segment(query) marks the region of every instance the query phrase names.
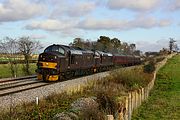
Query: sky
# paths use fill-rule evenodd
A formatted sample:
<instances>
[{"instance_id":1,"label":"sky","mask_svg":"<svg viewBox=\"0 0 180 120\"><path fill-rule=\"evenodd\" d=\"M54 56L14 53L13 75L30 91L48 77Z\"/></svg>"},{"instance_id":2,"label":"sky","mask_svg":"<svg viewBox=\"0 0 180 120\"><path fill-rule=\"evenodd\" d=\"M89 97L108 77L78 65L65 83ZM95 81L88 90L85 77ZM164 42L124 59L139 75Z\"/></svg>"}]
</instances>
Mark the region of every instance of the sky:
<instances>
[{"instance_id":1,"label":"sky","mask_svg":"<svg viewBox=\"0 0 180 120\"><path fill-rule=\"evenodd\" d=\"M119 38L122 42L135 43L137 48L138 49L145 52L148 51L158 51L163 48L168 48L169 38L173 38L180 47L180 0L0 0L0 37L1 41L6 36L14 38L25 36L29 36L33 39L40 41L45 47L52 44L63 44L67 45L71 42L73 42L73 39L78 37L82 38L86 40L96 41L100 36L107 36L111 38Z\"/></svg>"}]
</instances>

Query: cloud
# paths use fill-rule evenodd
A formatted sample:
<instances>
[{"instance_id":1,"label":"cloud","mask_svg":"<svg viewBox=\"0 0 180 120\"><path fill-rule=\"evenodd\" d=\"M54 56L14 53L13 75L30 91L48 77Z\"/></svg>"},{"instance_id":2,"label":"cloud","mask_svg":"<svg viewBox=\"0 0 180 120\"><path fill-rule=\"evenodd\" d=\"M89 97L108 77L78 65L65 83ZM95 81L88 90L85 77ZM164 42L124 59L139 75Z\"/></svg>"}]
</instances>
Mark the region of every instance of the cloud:
<instances>
[{"instance_id":1,"label":"cloud","mask_svg":"<svg viewBox=\"0 0 180 120\"><path fill-rule=\"evenodd\" d=\"M162 19L164 20L160 20L159 25L160 26L162 27L165 26L171 25L171 21L167 19Z\"/></svg>"},{"instance_id":2,"label":"cloud","mask_svg":"<svg viewBox=\"0 0 180 120\"><path fill-rule=\"evenodd\" d=\"M84 29L100 30L109 30L122 28L123 29L127 28L124 26L128 25L128 21L124 20L117 20L113 19L115 20L110 19L100 20L89 18L88 18L84 20L79 23L78 26L79 28Z\"/></svg>"},{"instance_id":3,"label":"cloud","mask_svg":"<svg viewBox=\"0 0 180 120\"><path fill-rule=\"evenodd\" d=\"M139 11L150 10L156 7L157 7L157 6L161 0L109 0L107 4L110 9L127 9Z\"/></svg>"},{"instance_id":4,"label":"cloud","mask_svg":"<svg viewBox=\"0 0 180 120\"><path fill-rule=\"evenodd\" d=\"M86 15L91 12L96 8L96 4L97 3L88 1L84 2L77 2L71 3L73 2L67 3L69 2L64 2L60 1L62 2L57 3L59 2L56 2L55 9L53 11L51 16L56 17L56 16L65 15L71 17L79 17L85 15Z\"/></svg>"},{"instance_id":5,"label":"cloud","mask_svg":"<svg viewBox=\"0 0 180 120\"><path fill-rule=\"evenodd\" d=\"M41 15L45 10L45 6L43 4L35 3L31 3L30 1L26 0L8 0L2 3L0 3L0 22L16 21L20 20L24 20L29 19L36 16Z\"/></svg>"},{"instance_id":6,"label":"cloud","mask_svg":"<svg viewBox=\"0 0 180 120\"><path fill-rule=\"evenodd\" d=\"M145 17L140 18L138 17L132 20L127 20L109 19L104 19L98 20L100 19L87 18L83 20L73 19L60 20L56 19L49 19L42 21L33 21L29 24L25 26L26 29L31 30L41 30L54 32L58 32L65 35L71 35L74 33L81 34L82 31L91 30L97 30L116 31L120 31L134 29L139 28L148 29L156 27L162 27L167 26L171 24L170 20L164 19L160 20L156 19L153 17Z\"/></svg>"},{"instance_id":7,"label":"cloud","mask_svg":"<svg viewBox=\"0 0 180 120\"><path fill-rule=\"evenodd\" d=\"M171 21L167 19L163 19L159 20L153 17L140 17L136 18L132 21L129 22L130 28L145 28L146 29L156 27L163 27L167 26L171 24Z\"/></svg>"},{"instance_id":8,"label":"cloud","mask_svg":"<svg viewBox=\"0 0 180 120\"><path fill-rule=\"evenodd\" d=\"M138 49L144 52L153 51L158 51L162 49L163 48L168 48L169 41L165 39L160 39L162 40L159 40L155 42L144 41L140 41L136 42L136 45L137 49Z\"/></svg>"},{"instance_id":9,"label":"cloud","mask_svg":"<svg viewBox=\"0 0 180 120\"><path fill-rule=\"evenodd\" d=\"M180 10L180 0L173 0L175 1L171 1L169 7L170 10L173 11Z\"/></svg>"},{"instance_id":10,"label":"cloud","mask_svg":"<svg viewBox=\"0 0 180 120\"><path fill-rule=\"evenodd\" d=\"M30 24L25 26L25 28L30 30L37 29L41 29L49 31L59 31L72 28L74 27L75 21L70 21L66 20L68 21L55 20L51 19L46 19L48 20L40 21L34 21Z\"/></svg>"},{"instance_id":11,"label":"cloud","mask_svg":"<svg viewBox=\"0 0 180 120\"><path fill-rule=\"evenodd\" d=\"M45 35L35 34L31 34L33 35L30 35L30 38L39 40L40 39L46 39L48 37Z\"/></svg>"},{"instance_id":12,"label":"cloud","mask_svg":"<svg viewBox=\"0 0 180 120\"><path fill-rule=\"evenodd\" d=\"M100 20L89 18L82 21L78 24L78 27L82 29L99 30L127 30L137 28L142 28L147 29L155 27L162 27L167 26L171 24L170 20L162 19L163 20L158 20L153 17L145 17L140 18L136 18L133 20L125 20L109 19Z\"/></svg>"},{"instance_id":13,"label":"cloud","mask_svg":"<svg viewBox=\"0 0 180 120\"><path fill-rule=\"evenodd\" d=\"M46 31L51 32L50 34L54 33L56 35L60 35L64 37L70 36L68 35L74 36L78 34L81 34L82 31L81 30L76 28L77 22L76 20L60 20L50 19L46 19L48 20L40 21L34 21L29 24L25 26L25 29L30 30L42 30Z\"/></svg>"}]
</instances>

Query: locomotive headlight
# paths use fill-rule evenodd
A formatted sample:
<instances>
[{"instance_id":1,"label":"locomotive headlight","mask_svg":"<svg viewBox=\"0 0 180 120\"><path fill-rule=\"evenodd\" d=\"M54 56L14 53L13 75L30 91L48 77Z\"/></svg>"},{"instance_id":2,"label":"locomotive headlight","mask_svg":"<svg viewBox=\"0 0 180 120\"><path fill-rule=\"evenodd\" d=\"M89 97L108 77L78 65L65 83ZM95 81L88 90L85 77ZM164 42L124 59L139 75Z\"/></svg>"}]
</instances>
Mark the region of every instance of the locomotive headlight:
<instances>
[{"instance_id":1,"label":"locomotive headlight","mask_svg":"<svg viewBox=\"0 0 180 120\"><path fill-rule=\"evenodd\" d=\"M57 56L54 56L54 59L57 59Z\"/></svg>"},{"instance_id":2,"label":"locomotive headlight","mask_svg":"<svg viewBox=\"0 0 180 120\"><path fill-rule=\"evenodd\" d=\"M50 63L45 63L46 66L50 65L48 64Z\"/></svg>"}]
</instances>

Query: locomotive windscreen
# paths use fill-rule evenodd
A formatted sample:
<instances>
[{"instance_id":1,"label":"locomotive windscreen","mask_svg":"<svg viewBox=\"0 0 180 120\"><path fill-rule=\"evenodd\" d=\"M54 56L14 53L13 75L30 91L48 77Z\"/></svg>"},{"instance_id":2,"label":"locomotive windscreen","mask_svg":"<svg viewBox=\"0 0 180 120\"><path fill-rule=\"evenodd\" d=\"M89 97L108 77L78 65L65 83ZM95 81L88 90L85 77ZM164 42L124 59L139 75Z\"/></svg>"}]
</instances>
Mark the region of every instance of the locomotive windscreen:
<instances>
[{"instance_id":1,"label":"locomotive windscreen","mask_svg":"<svg viewBox=\"0 0 180 120\"><path fill-rule=\"evenodd\" d=\"M57 52L61 54L61 55L65 55L65 50L59 46L55 45L51 46L50 46L45 49L44 52Z\"/></svg>"}]
</instances>

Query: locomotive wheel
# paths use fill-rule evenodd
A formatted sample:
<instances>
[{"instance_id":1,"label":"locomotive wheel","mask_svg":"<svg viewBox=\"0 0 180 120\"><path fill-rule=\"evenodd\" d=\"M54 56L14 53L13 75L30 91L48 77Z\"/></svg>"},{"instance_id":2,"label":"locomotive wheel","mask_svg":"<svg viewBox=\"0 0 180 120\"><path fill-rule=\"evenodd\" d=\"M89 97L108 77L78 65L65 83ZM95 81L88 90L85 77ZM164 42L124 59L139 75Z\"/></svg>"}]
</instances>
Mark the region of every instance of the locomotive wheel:
<instances>
[{"instance_id":1,"label":"locomotive wheel","mask_svg":"<svg viewBox=\"0 0 180 120\"><path fill-rule=\"evenodd\" d=\"M43 81L48 82L46 78L46 75L43 75L42 77Z\"/></svg>"},{"instance_id":2,"label":"locomotive wheel","mask_svg":"<svg viewBox=\"0 0 180 120\"><path fill-rule=\"evenodd\" d=\"M64 76L65 76L66 79L70 79L70 78L74 77L75 73L74 71L70 71L66 72Z\"/></svg>"}]
</instances>

